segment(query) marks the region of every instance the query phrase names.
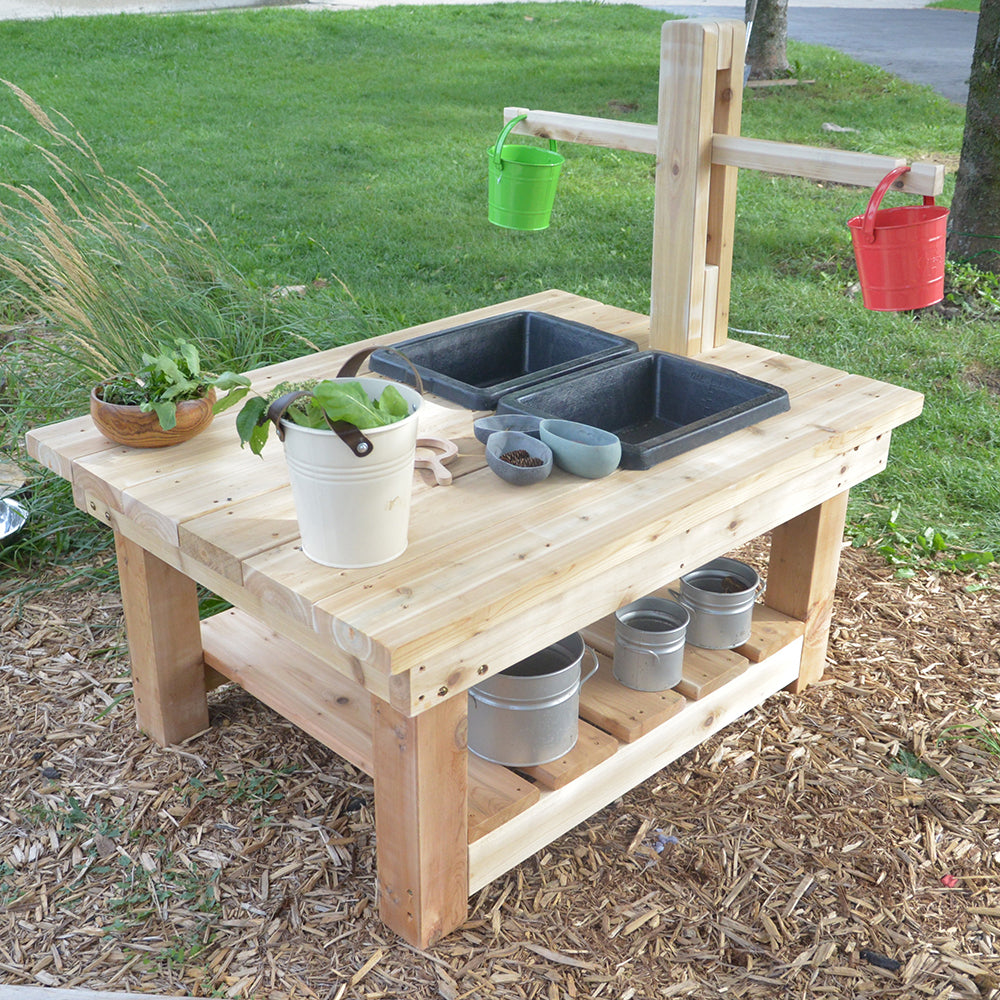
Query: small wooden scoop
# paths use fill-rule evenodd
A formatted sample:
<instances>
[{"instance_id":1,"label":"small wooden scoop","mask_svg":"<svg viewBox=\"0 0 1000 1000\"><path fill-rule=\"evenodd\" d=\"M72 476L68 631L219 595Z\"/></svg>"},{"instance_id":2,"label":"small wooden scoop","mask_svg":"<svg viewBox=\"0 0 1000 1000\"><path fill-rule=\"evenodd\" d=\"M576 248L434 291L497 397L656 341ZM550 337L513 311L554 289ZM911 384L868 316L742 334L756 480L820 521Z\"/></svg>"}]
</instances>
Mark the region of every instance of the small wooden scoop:
<instances>
[{"instance_id":1,"label":"small wooden scoop","mask_svg":"<svg viewBox=\"0 0 1000 1000\"><path fill-rule=\"evenodd\" d=\"M454 442L442 439L428 437L417 439L415 467L420 468L427 468L433 471L437 485L447 486L452 483L452 474L444 467L458 455L458 447Z\"/></svg>"}]
</instances>

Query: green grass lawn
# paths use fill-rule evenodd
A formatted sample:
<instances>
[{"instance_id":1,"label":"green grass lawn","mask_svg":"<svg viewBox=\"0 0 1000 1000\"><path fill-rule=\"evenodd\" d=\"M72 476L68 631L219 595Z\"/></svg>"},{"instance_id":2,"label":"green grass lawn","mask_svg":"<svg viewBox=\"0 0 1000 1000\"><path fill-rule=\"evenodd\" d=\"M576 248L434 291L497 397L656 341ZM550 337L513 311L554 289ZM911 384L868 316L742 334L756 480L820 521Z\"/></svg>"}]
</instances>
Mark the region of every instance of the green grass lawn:
<instances>
[{"instance_id":1,"label":"green grass lawn","mask_svg":"<svg viewBox=\"0 0 1000 1000\"><path fill-rule=\"evenodd\" d=\"M932 8L951 9L969 11L978 13L980 10L980 0L933 0L933 2L928 3L927 7Z\"/></svg>"},{"instance_id":2,"label":"green grass lawn","mask_svg":"<svg viewBox=\"0 0 1000 1000\"><path fill-rule=\"evenodd\" d=\"M175 205L211 224L227 257L255 289L336 277L350 288L360 337L555 286L645 313L649 305L653 158L571 144L560 147L566 158L551 229L533 235L497 229L486 221L486 151L500 129L505 104L654 123L656 119L659 31L665 15L631 6L564 4L419 8L396 7L340 13L270 9L197 16L80 18L0 24L4 77L73 121L111 174L133 184L140 166L161 176ZM968 373L1000 371L996 323L866 312L846 291L856 278L846 219L863 211L869 192L742 171L740 180L731 322L764 335L745 338L771 348L912 387L927 394L925 415L896 433L889 471L854 492L851 519L878 534L890 510L899 505L898 525L909 533L929 525L956 530L958 546L1000 545L1000 491L995 473L997 398ZM789 43L789 54L812 85L754 90L745 98L745 135L957 163L964 111L929 92L821 48ZM0 181L52 188L41 158L13 135L0 135ZM24 386L8 378L5 403L20 415L6 427L12 438L54 412L24 404ZM315 295L311 320L320 334L327 295L331 315L344 305L339 284ZM32 125L13 97L5 96L1 120L20 131ZM84 412L82 389L65 391L71 408ZM827 121L856 132L824 132Z\"/></svg>"}]
</instances>

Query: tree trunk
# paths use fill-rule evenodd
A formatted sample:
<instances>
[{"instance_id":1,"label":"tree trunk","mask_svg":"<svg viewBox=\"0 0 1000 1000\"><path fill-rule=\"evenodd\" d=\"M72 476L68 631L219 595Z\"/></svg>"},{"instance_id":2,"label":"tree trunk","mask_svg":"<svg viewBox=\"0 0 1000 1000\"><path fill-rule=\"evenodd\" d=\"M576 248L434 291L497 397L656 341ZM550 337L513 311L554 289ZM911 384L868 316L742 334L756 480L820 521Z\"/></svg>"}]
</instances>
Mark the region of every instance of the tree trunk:
<instances>
[{"instance_id":1,"label":"tree trunk","mask_svg":"<svg viewBox=\"0 0 1000 1000\"><path fill-rule=\"evenodd\" d=\"M772 79L788 77L791 72L786 53L788 0L757 0L751 35L745 63L750 67L750 79ZM753 0L746 0L746 17L750 18L754 4Z\"/></svg>"},{"instance_id":2,"label":"tree trunk","mask_svg":"<svg viewBox=\"0 0 1000 1000\"><path fill-rule=\"evenodd\" d=\"M1000 274L1000 0L982 0L972 64L961 155L949 220L948 255L969 260L981 269Z\"/></svg>"}]
</instances>

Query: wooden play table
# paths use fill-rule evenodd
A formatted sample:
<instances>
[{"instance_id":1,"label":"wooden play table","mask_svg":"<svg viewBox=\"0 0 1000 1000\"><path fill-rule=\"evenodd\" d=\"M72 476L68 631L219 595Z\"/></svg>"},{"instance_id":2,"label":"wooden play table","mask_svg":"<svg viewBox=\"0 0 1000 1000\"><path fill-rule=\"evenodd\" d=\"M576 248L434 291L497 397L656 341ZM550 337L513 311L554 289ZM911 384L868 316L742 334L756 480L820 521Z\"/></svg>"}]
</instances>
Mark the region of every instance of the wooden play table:
<instances>
[{"instance_id":1,"label":"wooden play table","mask_svg":"<svg viewBox=\"0 0 1000 1000\"><path fill-rule=\"evenodd\" d=\"M206 689L226 678L235 682L374 778L379 905L383 921L410 942L425 947L465 920L468 896L773 694L817 679L823 669L848 489L885 467L892 429L921 412L918 393L730 340L698 357L785 387L791 410L646 471L619 471L597 482L555 471L545 482L526 488L510 487L489 471L471 429L475 413L429 398L421 412L420 433L457 440L461 450L451 487L435 486L429 473L417 470L407 552L388 565L346 572L313 564L299 551L295 516L281 449L272 442L262 460L238 448L233 411L221 414L204 434L174 448L143 451L111 445L85 416L30 432L29 453L73 484L75 504L114 529L139 726L161 745L176 743L208 727ZM611 679L608 617L622 604L669 585L686 571L770 531L767 587L747 646L715 654L688 649L683 682L676 691L640 695ZM561 761L520 774L468 755L465 741L467 690L473 684L578 629L601 654L601 670L582 690L578 747ZM385 344L491 314L529 307L649 343L649 318L556 290L378 338ZM251 373L256 389L265 392L280 381L332 375L353 347L311 355ZM200 623L196 582L226 599L234 608Z\"/></svg>"}]
</instances>

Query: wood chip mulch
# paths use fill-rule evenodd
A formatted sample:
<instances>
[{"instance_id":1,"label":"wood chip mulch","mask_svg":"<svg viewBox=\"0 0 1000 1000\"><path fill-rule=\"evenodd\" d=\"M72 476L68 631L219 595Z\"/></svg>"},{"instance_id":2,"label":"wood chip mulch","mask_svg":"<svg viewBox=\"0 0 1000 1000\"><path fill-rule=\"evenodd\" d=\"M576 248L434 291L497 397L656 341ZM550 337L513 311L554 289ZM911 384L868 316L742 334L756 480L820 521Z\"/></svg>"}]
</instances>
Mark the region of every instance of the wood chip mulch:
<instances>
[{"instance_id":1,"label":"wood chip mulch","mask_svg":"<svg viewBox=\"0 0 1000 1000\"><path fill-rule=\"evenodd\" d=\"M413 949L384 928L377 918L371 781L234 686L211 693L212 729L178 748L160 749L135 729L117 594L59 592L0 614L0 984L260 998L610 998L709 997L1000 998L1000 760L969 736L942 738L950 726L1000 719L1000 589L969 577L925 574L899 582L875 552L845 548L826 676L802 695L778 695L477 894L467 924L429 951Z\"/></svg>"}]
</instances>

